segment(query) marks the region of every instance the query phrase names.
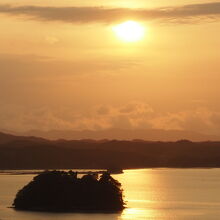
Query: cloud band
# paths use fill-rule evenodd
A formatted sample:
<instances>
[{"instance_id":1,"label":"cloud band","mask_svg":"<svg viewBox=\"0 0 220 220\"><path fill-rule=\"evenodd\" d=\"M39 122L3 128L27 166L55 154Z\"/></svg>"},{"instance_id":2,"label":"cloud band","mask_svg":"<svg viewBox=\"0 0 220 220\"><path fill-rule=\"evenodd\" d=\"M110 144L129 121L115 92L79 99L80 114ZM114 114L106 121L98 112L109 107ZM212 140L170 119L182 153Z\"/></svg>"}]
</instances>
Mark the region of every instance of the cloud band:
<instances>
[{"instance_id":1,"label":"cloud band","mask_svg":"<svg viewBox=\"0 0 220 220\"><path fill-rule=\"evenodd\" d=\"M211 18L216 19L220 14L220 2L211 2L213 3L195 4L187 5L175 7L171 7L151 9L139 9L117 8L90 7L51 7L29 6L22 6L0 5L0 13L5 14L19 16L25 16L33 19L45 21L57 21L75 23L113 23L118 22L122 20L132 19L147 20L158 19L162 19L165 21L177 21L185 19L191 19L200 17Z\"/></svg>"}]
</instances>

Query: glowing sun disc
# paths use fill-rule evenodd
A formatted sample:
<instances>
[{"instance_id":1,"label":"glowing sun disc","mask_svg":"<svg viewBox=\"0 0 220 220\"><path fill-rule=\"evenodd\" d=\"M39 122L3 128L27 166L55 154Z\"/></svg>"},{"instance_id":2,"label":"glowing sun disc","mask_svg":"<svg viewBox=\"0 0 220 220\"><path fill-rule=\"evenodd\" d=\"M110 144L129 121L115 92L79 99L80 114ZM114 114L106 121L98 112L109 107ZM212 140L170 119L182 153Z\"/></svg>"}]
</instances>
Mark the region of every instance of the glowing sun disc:
<instances>
[{"instance_id":1,"label":"glowing sun disc","mask_svg":"<svg viewBox=\"0 0 220 220\"><path fill-rule=\"evenodd\" d=\"M113 30L120 39L126 42L134 42L138 41L142 39L144 35L145 29L142 25L137 22L133 21L127 21L113 27Z\"/></svg>"}]
</instances>

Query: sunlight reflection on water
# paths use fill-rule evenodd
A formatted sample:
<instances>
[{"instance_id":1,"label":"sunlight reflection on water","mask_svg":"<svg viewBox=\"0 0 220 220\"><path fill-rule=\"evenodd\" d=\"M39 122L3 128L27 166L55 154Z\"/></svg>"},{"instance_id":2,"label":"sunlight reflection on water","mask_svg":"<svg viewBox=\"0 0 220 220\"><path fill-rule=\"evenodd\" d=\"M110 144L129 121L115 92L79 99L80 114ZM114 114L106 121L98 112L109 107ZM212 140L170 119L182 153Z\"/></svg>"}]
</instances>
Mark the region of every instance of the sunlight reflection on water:
<instances>
[{"instance_id":1,"label":"sunlight reflection on water","mask_svg":"<svg viewBox=\"0 0 220 220\"><path fill-rule=\"evenodd\" d=\"M124 211L119 219L149 219L156 220L161 219L166 220L171 219L186 220L197 219L201 220L212 219L220 219L220 198L216 195L220 195L220 169L143 169L138 170L129 170L125 171L124 175L114 176L121 181L124 189L125 199L127 202L127 207Z\"/></svg>"},{"instance_id":2,"label":"sunlight reflection on water","mask_svg":"<svg viewBox=\"0 0 220 220\"><path fill-rule=\"evenodd\" d=\"M121 217L119 218L123 220L140 219L148 218L153 218L155 217L154 212L153 210L144 209L136 208L128 208L124 210Z\"/></svg>"}]
</instances>

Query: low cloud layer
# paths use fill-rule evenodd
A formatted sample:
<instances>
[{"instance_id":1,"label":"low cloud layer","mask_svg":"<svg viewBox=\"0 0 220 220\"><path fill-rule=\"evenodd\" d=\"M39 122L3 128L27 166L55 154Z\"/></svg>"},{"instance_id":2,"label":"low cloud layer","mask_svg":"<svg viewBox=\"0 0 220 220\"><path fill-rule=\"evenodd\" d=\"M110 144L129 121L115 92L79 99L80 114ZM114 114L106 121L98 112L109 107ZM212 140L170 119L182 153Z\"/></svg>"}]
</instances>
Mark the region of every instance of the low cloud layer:
<instances>
[{"instance_id":1,"label":"low cloud layer","mask_svg":"<svg viewBox=\"0 0 220 220\"><path fill-rule=\"evenodd\" d=\"M174 130L181 130L201 132L201 133L215 135L220 135L218 132L220 127L220 112L215 112L205 108L197 108L194 110L188 110L171 113L166 112L160 113L147 104L142 102L135 101L124 105L119 106L101 105L92 107L87 111L75 111L74 108L66 107L62 107L58 109L46 107L38 107L29 109L25 107L16 105L1 105L0 114L0 118L1 130L24 131L35 129L44 131L51 130L59 130L63 131L68 130L94 130L117 129L151 129Z\"/></svg>"},{"instance_id":2,"label":"low cloud layer","mask_svg":"<svg viewBox=\"0 0 220 220\"><path fill-rule=\"evenodd\" d=\"M50 7L28 6L20 6L4 5L0 5L0 13L5 14L19 16L24 16L33 19L44 21L57 21L75 23L113 23L128 19L137 19L141 20L146 21L154 19L160 19L166 22L181 22L184 20L193 20L197 18L216 19L220 16L220 2L211 2L213 3L194 4L175 7L170 7L151 9L139 9L117 8L90 7Z\"/></svg>"}]
</instances>

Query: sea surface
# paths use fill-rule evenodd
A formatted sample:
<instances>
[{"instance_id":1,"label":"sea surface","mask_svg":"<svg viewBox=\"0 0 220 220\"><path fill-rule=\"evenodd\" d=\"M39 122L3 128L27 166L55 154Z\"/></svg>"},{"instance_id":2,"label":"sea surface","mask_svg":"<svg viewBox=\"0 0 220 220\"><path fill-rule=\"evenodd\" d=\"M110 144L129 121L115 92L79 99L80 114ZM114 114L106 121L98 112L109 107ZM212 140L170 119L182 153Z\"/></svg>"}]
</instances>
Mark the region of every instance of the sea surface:
<instances>
[{"instance_id":1,"label":"sea surface","mask_svg":"<svg viewBox=\"0 0 220 220\"><path fill-rule=\"evenodd\" d=\"M140 169L138 170L127 170L122 174L112 176L119 180L123 186L125 198L127 202L127 207L122 213L112 214L93 214L71 213L64 214L62 213L47 213L19 211L9 208L12 204L17 191L29 182L36 174L22 174L18 170L9 174L5 173L0 173L0 220L134 220L139 220L143 219L152 220L214 220L220 220L220 169Z\"/></svg>"}]
</instances>

